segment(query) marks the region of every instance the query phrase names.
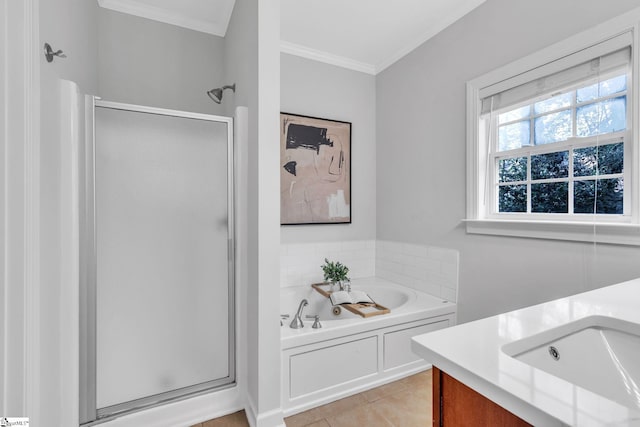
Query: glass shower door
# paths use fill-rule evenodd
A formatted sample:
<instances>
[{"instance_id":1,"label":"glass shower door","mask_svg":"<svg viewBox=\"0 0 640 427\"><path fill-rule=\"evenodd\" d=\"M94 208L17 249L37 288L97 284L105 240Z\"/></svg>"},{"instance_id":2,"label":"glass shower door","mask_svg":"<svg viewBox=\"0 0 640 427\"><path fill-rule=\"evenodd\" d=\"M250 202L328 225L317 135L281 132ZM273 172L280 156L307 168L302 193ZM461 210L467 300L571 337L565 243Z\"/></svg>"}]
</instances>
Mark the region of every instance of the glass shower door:
<instances>
[{"instance_id":1,"label":"glass shower door","mask_svg":"<svg viewBox=\"0 0 640 427\"><path fill-rule=\"evenodd\" d=\"M234 382L232 214L230 119L162 110L126 108L119 104L101 102L95 109L95 294L95 403L97 419Z\"/></svg>"}]
</instances>

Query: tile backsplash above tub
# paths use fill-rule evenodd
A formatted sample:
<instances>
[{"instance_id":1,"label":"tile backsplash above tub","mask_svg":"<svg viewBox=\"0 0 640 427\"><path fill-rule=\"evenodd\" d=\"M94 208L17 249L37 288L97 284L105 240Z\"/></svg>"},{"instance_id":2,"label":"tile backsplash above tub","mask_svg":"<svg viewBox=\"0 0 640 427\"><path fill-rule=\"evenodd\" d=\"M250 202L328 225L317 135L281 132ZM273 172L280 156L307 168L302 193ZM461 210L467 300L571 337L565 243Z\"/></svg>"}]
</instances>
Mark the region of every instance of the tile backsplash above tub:
<instances>
[{"instance_id":1,"label":"tile backsplash above tub","mask_svg":"<svg viewBox=\"0 0 640 427\"><path fill-rule=\"evenodd\" d=\"M453 302L457 301L459 261L459 252L451 249L389 241L377 240L376 245L376 276Z\"/></svg>"},{"instance_id":2,"label":"tile backsplash above tub","mask_svg":"<svg viewBox=\"0 0 640 427\"><path fill-rule=\"evenodd\" d=\"M349 275L351 279L375 276L455 302L457 298L459 253L455 250L436 247L378 240L363 240L338 242L281 244L281 286L306 286L323 280L321 266L326 258L332 261L339 261L348 266L350 270Z\"/></svg>"},{"instance_id":3,"label":"tile backsplash above tub","mask_svg":"<svg viewBox=\"0 0 640 427\"><path fill-rule=\"evenodd\" d=\"M311 284L324 281L321 267L324 263L325 257L331 261L338 261L346 265L349 269L349 278L355 278L370 277L375 276L376 240L363 240L359 241L329 242L318 243L281 244L281 286L295 286L300 285L307 286Z\"/></svg>"}]
</instances>

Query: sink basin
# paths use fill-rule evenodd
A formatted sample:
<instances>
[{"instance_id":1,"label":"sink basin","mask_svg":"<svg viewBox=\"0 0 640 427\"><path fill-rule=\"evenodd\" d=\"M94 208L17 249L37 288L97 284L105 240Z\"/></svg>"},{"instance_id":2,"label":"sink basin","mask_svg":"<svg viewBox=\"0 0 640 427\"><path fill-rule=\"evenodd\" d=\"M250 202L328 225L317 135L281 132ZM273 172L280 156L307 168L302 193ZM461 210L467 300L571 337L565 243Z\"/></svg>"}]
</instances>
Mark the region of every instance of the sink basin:
<instances>
[{"instance_id":1,"label":"sink basin","mask_svg":"<svg viewBox=\"0 0 640 427\"><path fill-rule=\"evenodd\" d=\"M628 407L640 408L640 325L613 318L602 316L590 316L505 345L502 349L504 353L534 367Z\"/></svg>"}]
</instances>

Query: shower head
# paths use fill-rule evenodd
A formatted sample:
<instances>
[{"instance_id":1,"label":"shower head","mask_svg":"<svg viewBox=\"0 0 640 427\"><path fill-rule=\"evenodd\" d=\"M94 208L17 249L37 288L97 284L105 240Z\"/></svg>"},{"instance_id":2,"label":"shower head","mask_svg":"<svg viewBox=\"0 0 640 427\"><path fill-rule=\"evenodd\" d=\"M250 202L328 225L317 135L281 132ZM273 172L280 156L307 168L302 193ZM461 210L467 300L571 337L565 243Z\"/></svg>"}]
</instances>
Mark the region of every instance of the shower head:
<instances>
[{"instance_id":1,"label":"shower head","mask_svg":"<svg viewBox=\"0 0 640 427\"><path fill-rule=\"evenodd\" d=\"M235 94L235 90L236 86L235 83L231 85L225 85L220 88L215 88L208 91L207 94L215 103L220 104L222 100L223 96L223 91L226 89L231 89Z\"/></svg>"}]
</instances>

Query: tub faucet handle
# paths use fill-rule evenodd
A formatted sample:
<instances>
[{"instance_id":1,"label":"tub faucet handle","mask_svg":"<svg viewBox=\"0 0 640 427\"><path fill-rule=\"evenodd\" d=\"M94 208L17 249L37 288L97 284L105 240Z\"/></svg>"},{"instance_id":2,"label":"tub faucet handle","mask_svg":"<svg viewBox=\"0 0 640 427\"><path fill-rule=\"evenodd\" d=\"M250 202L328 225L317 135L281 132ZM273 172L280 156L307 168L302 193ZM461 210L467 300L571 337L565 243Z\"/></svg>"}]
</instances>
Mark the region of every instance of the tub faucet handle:
<instances>
[{"instance_id":1,"label":"tub faucet handle","mask_svg":"<svg viewBox=\"0 0 640 427\"><path fill-rule=\"evenodd\" d=\"M284 319L288 319L290 317L289 314L281 314L280 317L281 318L280 322L280 326L283 326L283 321Z\"/></svg>"},{"instance_id":2,"label":"tub faucet handle","mask_svg":"<svg viewBox=\"0 0 640 427\"><path fill-rule=\"evenodd\" d=\"M317 329L322 328L322 324L321 324L319 319L319 315L307 315L306 318L311 319L315 319L313 324L312 327L312 328Z\"/></svg>"}]
</instances>

